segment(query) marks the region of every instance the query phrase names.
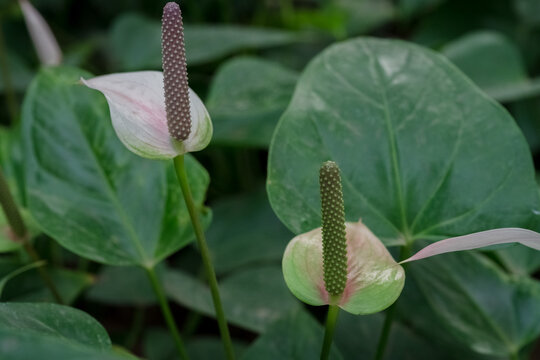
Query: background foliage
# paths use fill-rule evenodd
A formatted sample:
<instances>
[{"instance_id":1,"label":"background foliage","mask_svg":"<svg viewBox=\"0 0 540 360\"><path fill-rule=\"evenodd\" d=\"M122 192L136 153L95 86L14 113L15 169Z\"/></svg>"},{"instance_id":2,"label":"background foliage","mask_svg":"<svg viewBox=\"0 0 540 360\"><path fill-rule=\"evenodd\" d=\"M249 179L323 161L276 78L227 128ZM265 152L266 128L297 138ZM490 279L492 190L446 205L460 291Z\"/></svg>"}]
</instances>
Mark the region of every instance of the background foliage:
<instances>
[{"instance_id":1,"label":"background foliage","mask_svg":"<svg viewBox=\"0 0 540 360\"><path fill-rule=\"evenodd\" d=\"M324 309L303 306L284 285L280 264L284 248L294 234L319 226L316 167L329 156L340 163L350 183L344 184L347 215L352 221L361 216L398 258L405 227L417 247L439 238L493 227L520 226L539 231L537 186L533 177L540 153L540 5L536 0L231 0L182 1L190 83L206 103L216 129L210 147L190 158L187 165L199 210L205 215L208 238L237 352L242 359L314 359L319 355ZM176 358L145 274L138 267L173 255L157 268L193 359L218 359L223 356L210 300L179 189L172 180L171 163L142 161L125 150L114 135L103 96L77 85L79 76L161 68L160 19L163 3L150 0L36 0L32 2L48 21L64 52L63 66L41 70L16 1L1 0L0 16L3 45L0 55L9 70L0 76L0 101L9 104L9 86L15 91L15 119L7 106L0 106L0 164L30 225L35 244L69 308L54 305L35 268L13 275L29 261L8 236L4 216L0 219L0 329L0 345L17 344L4 352L9 359L43 358L54 359L127 359L134 355L157 360ZM517 246L472 253L446 255L410 265L385 359L534 359L540 331L540 254ZM332 356L336 359L373 359L384 313L361 317L341 313ZM379 107L392 114L391 133L395 134L405 187L400 200L392 182L392 154L387 152L386 129L381 128ZM377 72L370 57L397 62L403 50L413 58L401 71L400 81L372 77ZM369 135L347 144L352 128L361 128ZM440 159L440 167L428 171L422 165ZM459 218L470 203L483 205ZM452 187L441 186L441 176L452 181ZM376 38L405 40L431 49L400 41L381 41ZM334 42L370 35L338 45ZM444 125L428 126L438 118ZM116 242L105 241L112 232ZM264 190L268 170L268 194Z\"/></svg>"}]
</instances>

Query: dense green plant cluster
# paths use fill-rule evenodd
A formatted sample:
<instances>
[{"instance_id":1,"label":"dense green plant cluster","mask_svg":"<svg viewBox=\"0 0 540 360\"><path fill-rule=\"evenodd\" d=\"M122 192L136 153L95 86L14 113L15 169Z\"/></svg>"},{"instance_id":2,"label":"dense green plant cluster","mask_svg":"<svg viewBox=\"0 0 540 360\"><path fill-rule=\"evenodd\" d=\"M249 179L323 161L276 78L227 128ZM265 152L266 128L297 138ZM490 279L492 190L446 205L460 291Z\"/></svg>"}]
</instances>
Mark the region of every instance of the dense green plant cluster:
<instances>
[{"instance_id":1,"label":"dense green plant cluster","mask_svg":"<svg viewBox=\"0 0 540 360\"><path fill-rule=\"evenodd\" d=\"M178 359L309 360L321 357L333 359L469 359L473 360L534 359L540 357L540 251L540 194L536 180L540 138L540 5L536 0L291 0L276 1L204 0L181 2L182 24L177 6L154 1L0 0L0 307L0 359L136 359L165 360ZM402 262L421 249L425 251L423 261ZM468 252L447 252L501 243ZM168 27L162 32L161 16Z\"/></svg>"}]
</instances>

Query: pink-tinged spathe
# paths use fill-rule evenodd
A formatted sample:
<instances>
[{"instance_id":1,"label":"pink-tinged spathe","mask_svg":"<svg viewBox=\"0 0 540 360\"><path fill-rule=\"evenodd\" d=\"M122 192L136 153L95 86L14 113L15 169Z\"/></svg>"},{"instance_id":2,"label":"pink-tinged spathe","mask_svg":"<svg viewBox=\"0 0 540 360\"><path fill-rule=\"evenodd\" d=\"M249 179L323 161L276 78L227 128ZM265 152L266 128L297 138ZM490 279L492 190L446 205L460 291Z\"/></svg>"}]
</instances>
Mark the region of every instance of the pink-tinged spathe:
<instances>
[{"instance_id":1,"label":"pink-tinged spathe","mask_svg":"<svg viewBox=\"0 0 540 360\"><path fill-rule=\"evenodd\" d=\"M347 281L343 294L338 297L329 296L325 288L323 274L322 237L322 229L318 228L306 233L296 236L287 246L283 259L282 266L285 280L289 288L297 298L311 305L337 305L344 310L354 314L369 314L383 310L389 306L397 299L401 292L404 284L405 276L403 267L396 263L384 245L360 220L356 223L346 222L347 256Z\"/></svg>"},{"instance_id":2,"label":"pink-tinged spathe","mask_svg":"<svg viewBox=\"0 0 540 360\"><path fill-rule=\"evenodd\" d=\"M137 72L120 73L100 76L87 80L81 79L83 84L104 94L108 102L113 126L119 138L128 149L140 156L153 159L169 159L190 152L202 150L209 144L213 132L211 119L202 101L193 91L189 88L189 99L191 119L191 130L188 137L184 141L179 141L170 136L166 117L163 74L157 71L143 71Z\"/></svg>"}]
</instances>

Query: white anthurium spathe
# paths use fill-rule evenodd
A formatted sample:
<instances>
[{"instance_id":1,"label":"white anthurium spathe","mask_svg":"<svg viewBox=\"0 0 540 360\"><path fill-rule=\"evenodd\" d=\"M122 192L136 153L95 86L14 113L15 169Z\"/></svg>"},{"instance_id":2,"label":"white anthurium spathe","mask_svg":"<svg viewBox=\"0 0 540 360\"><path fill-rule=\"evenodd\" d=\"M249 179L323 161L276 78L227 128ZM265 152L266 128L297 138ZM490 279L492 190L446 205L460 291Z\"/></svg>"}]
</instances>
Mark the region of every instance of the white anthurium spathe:
<instances>
[{"instance_id":1,"label":"white anthurium spathe","mask_svg":"<svg viewBox=\"0 0 540 360\"><path fill-rule=\"evenodd\" d=\"M59 65L62 61L62 53L58 44L50 28L43 17L41 15L32 5L28 0L19 0L19 4L21 8L26 25L40 61L43 65L52 66Z\"/></svg>"},{"instance_id":2,"label":"white anthurium spathe","mask_svg":"<svg viewBox=\"0 0 540 360\"><path fill-rule=\"evenodd\" d=\"M142 157L154 159L169 159L190 152L202 150L209 144L213 131L211 119L201 99L189 88L189 94L191 121L191 130L187 139L179 142L169 135L167 123L162 71L141 71L113 74L101 76L90 79L80 79L83 84L104 94L109 105L112 123L118 137L129 150Z\"/></svg>"}]
</instances>

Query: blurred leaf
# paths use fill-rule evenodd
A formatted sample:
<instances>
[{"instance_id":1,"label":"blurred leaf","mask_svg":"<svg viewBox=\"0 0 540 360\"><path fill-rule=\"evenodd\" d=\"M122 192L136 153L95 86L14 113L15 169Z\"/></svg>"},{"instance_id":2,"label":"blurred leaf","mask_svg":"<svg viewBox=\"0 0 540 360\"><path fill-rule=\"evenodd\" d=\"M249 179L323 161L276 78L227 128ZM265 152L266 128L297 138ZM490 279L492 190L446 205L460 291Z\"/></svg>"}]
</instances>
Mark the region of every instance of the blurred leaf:
<instances>
[{"instance_id":1,"label":"blurred leaf","mask_svg":"<svg viewBox=\"0 0 540 360\"><path fill-rule=\"evenodd\" d=\"M426 16L420 18L411 35L411 40L423 45L433 47L439 47L459 37L476 30L481 29L489 29L507 34L512 37L521 26L514 17L508 15L513 13L512 2L508 0L453 0L447 1Z\"/></svg>"},{"instance_id":2,"label":"blurred leaf","mask_svg":"<svg viewBox=\"0 0 540 360\"><path fill-rule=\"evenodd\" d=\"M407 18L417 15L427 10L433 9L439 5L448 0L399 0L399 4L398 9L400 16Z\"/></svg>"},{"instance_id":3,"label":"blurred leaf","mask_svg":"<svg viewBox=\"0 0 540 360\"><path fill-rule=\"evenodd\" d=\"M147 358L153 360L177 360L178 354L175 345L168 331L159 329L152 329L146 332L144 339L144 353ZM223 348L223 344L219 338L209 337L198 337L186 341L186 349L190 360L222 360L226 358ZM234 353L238 357L244 350L245 346L233 340Z\"/></svg>"},{"instance_id":4,"label":"blurred leaf","mask_svg":"<svg viewBox=\"0 0 540 360\"><path fill-rule=\"evenodd\" d=\"M264 334L259 337L244 353L240 360L272 360L279 359L302 360L311 360L319 358L323 339L323 327L319 324L308 314L302 310L298 310L290 313L273 323ZM330 355L330 359L337 360L342 358L334 343Z\"/></svg>"},{"instance_id":5,"label":"blurred leaf","mask_svg":"<svg viewBox=\"0 0 540 360\"><path fill-rule=\"evenodd\" d=\"M344 312L340 312L335 337L335 342L345 359L373 359L375 356L378 337L381 331L384 320L383 314L376 314L365 316L357 316ZM388 341L384 359L389 360L428 360L435 359L439 360L464 359L463 354L449 347L441 347L441 344L434 343L432 339L425 338L414 332L399 322L395 321L392 326ZM467 360L471 360L474 358L466 357Z\"/></svg>"},{"instance_id":6,"label":"blurred leaf","mask_svg":"<svg viewBox=\"0 0 540 360\"><path fill-rule=\"evenodd\" d=\"M497 227L526 226L539 206L533 167L528 147L514 121L502 107L486 96L442 56L412 44L393 40L356 39L333 46L314 59L301 76L291 103L279 122L271 144L267 187L271 204L278 217L295 233L303 233L320 226L318 170L322 161L333 160L341 166L347 221L356 221L359 217L380 238L388 244L402 243L405 239L450 237Z\"/></svg>"},{"instance_id":7,"label":"blurred leaf","mask_svg":"<svg viewBox=\"0 0 540 360\"><path fill-rule=\"evenodd\" d=\"M293 309L299 308L299 304L289 292L285 284L279 266L266 266L249 268L241 272L237 272L225 278L220 281L220 292L225 314L230 323L255 332L264 332L270 323ZM214 309L209 290L206 285L187 274L179 271L171 270L165 273L164 282L168 296L178 303L209 316L213 316Z\"/></svg>"},{"instance_id":8,"label":"blurred leaf","mask_svg":"<svg viewBox=\"0 0 540 360\"><path fill-rule=\"evenodd\" d=\"M294 33L281 30L247 27L232 25L204 25L194 24L184 26L187 62L191 66L214 61L239 51L247 49L259 49L289 44L299 41L300 37ZM126 14L116 20L110 32L110 49L111 55L117 66L124 70L161 69L161 25L159 21L153 20L134 14Z\"/></svg>"},{"instance_id":9,"label":"blurred leaf","mask_svg":"<svg viewBox=\"0 0 540 360\"><path fill-rule=\"evenodd\" d=\"M517 14L523 22L528 25L535 26L540 26L540 2L536 0L512 0Z\"/></svg>"},{"instance_id":10,"label":"blurred leaf","mask_svg":"<svg viewBox=\"0 0 540 360\"><path fill-rule=\"evenodd\" d=\"M508 276L483 256L471 253L444 254L436 258L424 260L410 265L408 270L415 280L421 292L438 318L455 338L480 354L512 357L540 334L540 282L523 277L515 278Z\"/></svg>"},{"instance_id":11,"label":"blurred leaf","mask_svg":"<svg viewBox=\"0 0 540 360\"><path fill-rule=\"evenodd\" d=\"M489 31L482 31L469 34L448 44L441 51L480 87L490 95L501 102L512 101L534 96L540 95L540 79L529 80L526 72L525 65L518 48L510 40L500 33Z\"/></svg>"},{"instance_id":12,"label":"blurred leaf","mask_svg":"<svg viewBox=\"0 0 540 360\"><path fill-rule=\"evenodd\" d=\"M498 258L504 265L508 269L513 273L517 275L528 275L533 273L540 269L540 252L531 249L524 246L517 245L511 247L495 251Z\"/></svg>"},{"instance_id":13,"label":"blurred leaf","mask_svg":"<svg viewBox=\"0 0 540 360\"><path fill-rule=\"evenodd\" d=\"M281 263L281 259L285 248L292 235L279 221L270 207L263 187L253 192L216 202L214 206L214 220L207 233L207 238L217 273L226 273L241 267L252 264L273 262L277 264Z\"/></svg>"},{"instance_id":14,"label":"blurred leaf","mask_svg":"<svg viewBox=\"0 0 540 360\"><path fill-rule=\"evenodd\" d=\"M214 143L244 146L268 147L275 127L279 118L285 109L291 98L298 76L296 72L285 68L278 64L264 60L251 57L238 57L230 60L223 65L214 77L206 103L214 124Z\"/></svg>"},{"instance_id":15,"label":"blurred leaf","mask_svg":"<svg viewBox=\"0 0 540 360\"><path fill-rule=\"evenodd\" d=\"M138 306L147 305L151 305L156 303L156 296L149 281L148 276L142 268L138 267L120 267L104 266L101 270L97 277L96 283L92 286L86 294L88 299L106 304L111 304L125 306L130 306L134 305Z\"/></svg>"},{"instance_id":16,"label":"blurred leaf","mask_svg":"<svg viewBox=\"0 0 540 360\"><path fill-rule=\"evenodd\" d=\"M9 53L7 57L7 63L9 70L10 79L11 85L15 91L20 92L24 92L34 76L34 72L30 68L24 61L23 59L13 53ZM0 73L0 92L5 92L5 81L1 72Z\"/></svg>"},{"instance_id":17,"label":"blurred leaf","mask_svg":"<svg viewBox=\"0 0 540 360\"><path fill-rule=\"evenodd\" d=\"M22 243L15 241L15 238L5 217L4 212L0 210L0 253L12 252L20 248Z\"/></svg>"},{"instance_id":18,"label":"blurred leaf","mask_svg":"<svg viewBox=\"0 0 540 360\"><path fill-rule=\"evenodd\" d=\"M343 10L348 17L347 28L349 35L356 35L366 33L392 20L395 16L396 11L392 1L388 0L334 0L334 5Z\"/></svg>"},{"instance_id":19,"label":"blurred leaf","mask_svg":"<svg viewBox=\"0 0 540 360\"><path fill-rule=\"evenodd\" d=\"M0 298L1 298L3 290L8 281L12 279L18 275L24 272L37 267L43 266L46 263L43 261L39 261L34 263L28 264L17 269L13 271L12 271L6 275L0 273Z\"/></svg>"},{"instance_id":20,"label":"blurred leaf","mask_svg":"<svg viewBox=\"0 0 540 360\"><path fill-rule=\"evenodd\" d=\"M25 272L17 277L16 281L8 282L5 287L2 299L3 301L32 302L54 302L55 300L48 287L47 288L36 270ZM66 305L73 303L82 292L94 282L92 276L86 273L72 270L63 269L47 268L47 271Z\"/></svg>"},{"instance_id":21,"label":"blurred leaf","mask_svg":"<svg viewBox=\"0 0 540 360\"><path fill-rule=\"evenodd\" d=\"M23 136L25 147L25 176L29 210L43 230L65 247L83 257L107 264L152 266L193 240L193 234L188 213L171 163L142 159L128 151L117 138L110 123L107 106L102 95L77 84L79 77L92 77L87 73L74 68L58 67L42 70L33 83L25 99L23 110ZM197 206L201 209L209 179L205 170L191 157L186 157L186 164L188 176Z\"/></svg>"},{"instance_id":22,"label":"blurred leaf","mask_svg":"<svg viewBox=\"0 0 540 360\"><path fill-rule=\"evenodd\" d=\"M106 360L126 359L125 356L116 355L112 353L110 340L106 332L100 324L88 315L78 310L69 307L52 304L23 304L10 303L0 305L0 357L4 359L17 360L39 359L44 360L93 360L97 359Z\"/></svg>"},{"instance_id":23,"label":"blurred leaf","mask_svg":"<svg viewBox=\"0 0 540 360\"><path fill-rule=\"evenodd\" d=\"M514 102L508 105L508 106L516 121L522 130L524 135L528 142L533 154L540 151L540 98L537 97Z\"/></svg>"}]
</instances>

